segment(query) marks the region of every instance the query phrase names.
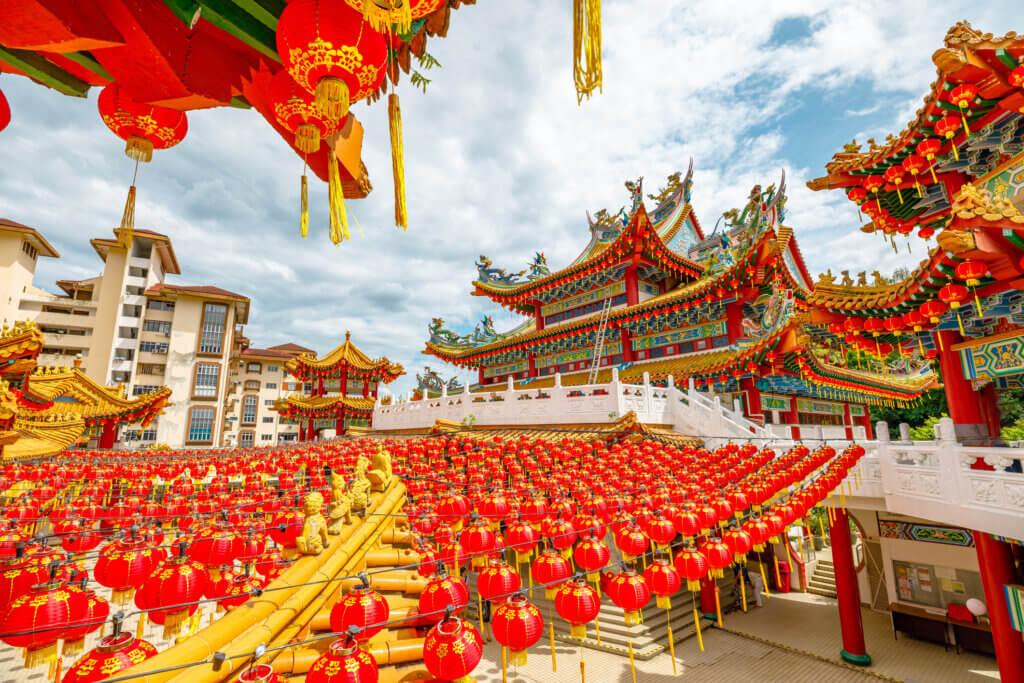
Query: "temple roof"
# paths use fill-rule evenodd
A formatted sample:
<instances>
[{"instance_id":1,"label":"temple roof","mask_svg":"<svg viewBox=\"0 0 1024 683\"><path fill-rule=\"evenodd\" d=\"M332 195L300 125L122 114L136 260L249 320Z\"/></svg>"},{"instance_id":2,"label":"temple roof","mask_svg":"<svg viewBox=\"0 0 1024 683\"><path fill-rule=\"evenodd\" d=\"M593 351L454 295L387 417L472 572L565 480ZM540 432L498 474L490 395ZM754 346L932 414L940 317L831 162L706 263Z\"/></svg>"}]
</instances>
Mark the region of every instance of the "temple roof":
<instances>
[{"instance_id":1,"label":"temple roof","mask_svg":"<svg viewBox=\"0 0 1024 683\"><path fill-rule=\"evenodd\" d=\"M293 394L289 396L275 401L274 409L284 417L311 417L317 414L324 415L342 415L349 412L369 413L373 411L375 403L373 398L356 398L340 396L323 396L305 397Z\"/></svg>"},{"instance_id":2,"label":"temple roof","mask_svg":"<svg viewBox=\"0 0 1024 683\"><path fill-rule=\"evenodd\" d=\"M312 376L325 377L340 377L343 370L348 370L351 379L368 375L367 379L389 383L404 373L404 368L399 364L393 363L386 358L371 359L350 341L350 332L346 332L346 337L343 343L323 356L318 358L311 352L298 355L288 360L285 364L286 369L293 375L304 380Z\"/></svg>"},{"instance_id":3,"label":"temple roof","mask_svg":"<svg viewBox=\"0 0 1024 683\"><path fill-rule=\"evenodd\" d=\"M124 385L109 387L98 384L78 368L38 367L31 376L25 393L27 398L50 402L52 411L68 413L83 418L89 425L111 421L128 424L136 422L147 424L168 406L172 390L165 387L130 398L126 397Z\"/></svg>"}]
</instances>

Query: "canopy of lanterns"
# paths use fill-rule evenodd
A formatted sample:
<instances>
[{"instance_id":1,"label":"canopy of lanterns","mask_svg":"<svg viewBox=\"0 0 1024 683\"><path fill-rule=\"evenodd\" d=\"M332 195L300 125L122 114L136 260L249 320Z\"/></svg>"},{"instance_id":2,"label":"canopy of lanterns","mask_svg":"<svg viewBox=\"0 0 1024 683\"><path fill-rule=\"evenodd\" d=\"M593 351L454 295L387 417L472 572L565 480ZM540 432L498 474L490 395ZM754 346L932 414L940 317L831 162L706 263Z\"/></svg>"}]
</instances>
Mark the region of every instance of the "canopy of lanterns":
<instances>
[{"instance_id":1,"label":"canopy of lanterns","mask_svg":"<svg viewBox=\"0 0 1024 683\"><path fill-rule=\"evenodd\" d=\"M665 609L682 589L692 590L780 535L838 488L864 450L854 445L841 454L828 446L812 452L800 445L784 454L731 443L714 451L650 441L616 443L600 441L438 437L385 443L408 497L400 523L409 529L415 560L411 567L429 581L420 596L416 626L426 634L422 660L433 676L453 681L472 672L482 656L481 629L461 615L471 599L490 601L496 607L490 628L517 664L544 633L544 617L528 597L530 587L545 591L574 636L582 637L606 599L622 608L631 624L653 596ZM357 460L377 451L379 441L333 441L301 448L112 455L105 452L70 452L49 462L5 466L0 473L0 487L10 497L2 510L7 524L0 541L0 640L24 651L25 666L63 667L58 658L78 656L88 635L102 629L110 634L68 668L63 681L99 681L155 655L156 647L141 638L145 619L163 627L165 637L194 634L205 606L230 611L257 595L296 560L295 546L303 528L302 498L313 490L330 499L328 475L343 478ZM358 675L346 680L377 681L377 663L359 645L390 626L388 602L362 576L361 585L344 594L331 608L330 631L339 636L307 673L307 681L328 681L339 666ZM140 615L136 637L123 627L126 615ZM466 584L467 571L475 573L475 596Z\"/></svg>"}]
</instances>

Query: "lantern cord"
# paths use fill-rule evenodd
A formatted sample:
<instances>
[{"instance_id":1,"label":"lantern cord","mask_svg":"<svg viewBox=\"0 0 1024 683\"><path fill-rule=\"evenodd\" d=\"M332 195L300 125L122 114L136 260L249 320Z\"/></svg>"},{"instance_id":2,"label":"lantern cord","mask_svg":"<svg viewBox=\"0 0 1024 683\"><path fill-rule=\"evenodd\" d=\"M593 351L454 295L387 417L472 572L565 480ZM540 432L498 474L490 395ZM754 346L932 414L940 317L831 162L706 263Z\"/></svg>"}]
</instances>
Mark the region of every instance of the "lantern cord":
<instances>
[{"instance_id":1,"label":"lantern cord","mask_svg":"<svg viewBox=\"0 0 1024 683\"><path fill-rule=\"evenodd\" d=\"M601 0L574 0L574 29L573 33L574 49L574 77L579 105L585 95L588 99L596 88L603 92L602 77Z\"/></svg>"}]
</instances>

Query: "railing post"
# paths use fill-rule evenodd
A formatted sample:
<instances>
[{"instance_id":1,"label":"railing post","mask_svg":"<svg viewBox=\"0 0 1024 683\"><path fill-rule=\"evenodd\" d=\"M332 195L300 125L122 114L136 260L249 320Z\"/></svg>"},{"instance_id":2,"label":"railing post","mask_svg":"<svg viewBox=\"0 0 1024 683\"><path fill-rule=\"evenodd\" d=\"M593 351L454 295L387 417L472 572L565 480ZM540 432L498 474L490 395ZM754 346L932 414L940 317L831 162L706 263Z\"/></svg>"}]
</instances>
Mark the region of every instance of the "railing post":
<instances>
[{"instance_id":1,"label":"railing post","mask_svg":"<svg viewBox=\"0 0 1024 683\"><path fill-rule=\"evenodd\" d=\"M906 423L900 423L899 425L900 439L901 443L911 443L911 437L910 426Z\"/></svg>"},{"instance_id":2,"label":"railing post","mask_svg":"<svg viewBox=\"0 0 1024 683\"><path fill-rule=\"evenodd\" d=\"M514 377L510 374L507 378L507 382L506 391L510 392L514 391L515 385Z\"/></svg>"},{"instance_id":3,"label":"railing post","mask_svg":"<svg viewBox=\"0 0 1024 683\"><path fill-rule=\"evenodd\" d=\"M441 398L445 398L448 396L447 387L447 383L442 381L441 386Z\"/></svg>"},{"instance_id":4,"label":"railing post","mask_svg":"<svg viewBox=\"0 0 1024 683\"><path fill-rule=\"evenodd\" d=\"M666 389L669 390L675 389L674 376L670 374L666 378Z\"/></svg>"}]
</instances>

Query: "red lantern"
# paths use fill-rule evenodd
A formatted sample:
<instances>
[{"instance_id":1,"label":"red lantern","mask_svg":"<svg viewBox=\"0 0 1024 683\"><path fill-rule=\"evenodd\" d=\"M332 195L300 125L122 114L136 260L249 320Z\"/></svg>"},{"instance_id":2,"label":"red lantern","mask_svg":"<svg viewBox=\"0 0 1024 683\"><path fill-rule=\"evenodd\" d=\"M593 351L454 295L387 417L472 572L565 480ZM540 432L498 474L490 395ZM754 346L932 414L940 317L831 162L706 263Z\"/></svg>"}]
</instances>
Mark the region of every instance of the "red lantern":
<instances>
[{"instance_id":1,"label":"red lantern","mask_svg":"<svg viewBox=\"0 0 1024 683\"><path fill-rule=\"evenodd\" d=\"M94 569L94 576L98 583L112 589L111 601L115 604L122 605L127 604L136 590L165 557L163 550L148 547L144 540L125 538L109 544L100 550L100 555Z\"/></svg>"},{"instance_id":2,"label":"red lantern","mask_svg":"<svg viewBox=\"0 0 1024 683\"><path fill-rule=\"evenodd\" d=\"M477 589L481 598L496 603L502 603L511 595L520 589L522 583L519 574L502 559L491 559L487 567L480 571L477 581Z\"/></svg>"},{"instance_id":3,"label":"red lantern","mask_svg":"<svg viewBox=\"0 0 1024 683\"><path fill-rule=\"evenodd\" d=\"M343 596L332 608L330 615L330 623L331 631L337 633L346 633L352 625L360 630L353 636L357 642L365 642L382 630L389 617L390 609L386 600L376 591L363 584Z\"/></svg>"},{"instance_id":4,"label":"red lantern","mask_svg":"<svg viewBox=\"0 0 1024 683\"><path fill-rule=\"evenodd\" d=\"M125 154L133 160L147 162L151 160L153 150L173 147L183 140L188 130L186 113L164 107L139 103L130 98L118 84L113 83L103 88L97 101L98 110L106 126L119 137L126 141Z\"/></svg>"},{"instance_id":5,"label":"red lantern","mask_svg":"<svg viewBox=\"0 0 1024 683\"><path fill-rule=\"evenodd\" d=\"M423 651L424 663L431 674L443 680L461 682L472 672L482 657L482 639L476 628L467 621L454 617L440 622L431 629L424 642Z\"/></svg>"},{"instance_id":6,"label":"red lantern","mask_svg":"<svg viewBox=\"0 0 1024 683\"><path fill-rule=\"evenodd\" d=\"M451 577L439 577L429 582L419 598L419 611L421 619L430 622L437 622L444 618L446 607L452 607L453 614L458 614L468 605L469 591L465 583L459 579Z\"/></svg>"},{"instance_id":7,"label":"red lantern","mask_svg":"<svg viewBox=\"0 0 1024 683\"><path fill-rule=\"evenodd\" d=\"M639 624L641 620L641 611L650 601L652 593L644 578L631 569L627 569L613 577L609 586L608 592L614 604L624 610L624 623L630 626Z\"/></svg>"},{"instance_id":8,"label":"red lantern","mask_svg":"<svg viewBox=\"0 0 1024 683\"><path fill-rule=\"evenodd\" d=\"M923 316L928 318L931 323L936 324L940 322L940 316L944 314L948 309L948 306L943 302L936 300L931 300L924 303L920 308L920 312Z\"/></svg>"},{"instance_id":9,"label":"red lantern","mask_svg":"<svg viewBox=\"0 0 1024 683\"><path fill-rule=\"evenodd\" d=\"M84 649L84 643L87 635L99 629L106 620L110 612L109 602L90 589L85 589L83 593L86 600L86 608L79 618L71 621L68 628L63 634L64 644L62 648L62 656L75 656ZM76 589L72 586L68 586L69 590Z\"/></svg>"},{"instance_id":10,"label":"red lantern","mask_svg":"<svg viewBox=\"0 0 1024 683\"><path fill-rule=\"evenodd\" d=\"M692 546L688 546L675 556L674 564L677 571L687 582L687 588L692 592L700 590L700 580L707 576L709 569L707 558Z\"/></svg>"},{"instance_id":11,"label":"red lantern","mask_svg":"<svg viewBox=\"0 0 1024 683\"><path fill-rule=\"evenodd\" d=\"M873 174L867 177L863 182L863 186L866 191L871 193L876 198L876 208L881 209L878 196L879 190L886 184L883 175Z\"/></svg>"},{"instance_id":12,"label":"red lantern","mask_svg":"<svg viewBox=\"0 0 1024 683\"><path fill-rule=\"evenodd\" d=\"M101 639L96 648L78 660L67 671L62 679L63 683L95 683L115 676L120 672L137 665L157 654L157 648L145 640L135 639L131 633L119 632Z\"/></svg>"},{"instance_id":13,"label":"red lantern","mask_svg":"<svg viewBox=\"0 0 1024 683\"><path fill-rule=\"evenodd\" d=\"M527 662L527 649L537 643L542 636L544 624L541 612L522 595L517 595L497 607L491 618L491 626L495 639L503 646L509 648L511 663L515 666L524 666Z\"/></svg>"},{"instance_id":14,"label":"red lantern","mask_svg":"<svg viewBox=\"0 0 1024 683\"><path fill-rule=\"evenodd\" d=\"M716 578L722 578L724 575L724 568L730 566L733 561L733 554L730 548L723 541L716 539L712 539L700 548L701 553L707 558L711 575Z\"/></svg>"},{"instance_id":15,"label":"red lantern","mask_svg":"<svg viewBox=\"0 0 1024 683\"><path fill-rule=\"evenodd\" d=\"M955 309L959 308L961 302L965 300L968 296L968 291L964 286L955 284L949 284L939 289L938 296L941 301L949 305L950 309Z\"/></svg>"},{"instance_id":16,"label":"red lantern","mask_svg":"<svg viewBox=\"0 0 1024 683\"><path fill-rule=\"evenodd\" d=\"M957 146L953 139L960 128L961 123L955 116L951 115L943 118L936 122L933 127L935 134L949 140L956 160L959 160L959 158Z\"/></svg>"},{"instance_id":17,"label":"red lantern","mask_svg":"<svg viewBox=\"0 0 1024 683\"><path fill-rule=\"evenodd\" d=\"M575 579L562 584L555 597L555 609L560 616L570 623L570 636L581 639L586 637L586 624L596 618L600 608L600 601L595 590L581 580Z\"/></svg>"},{"instance_id":18,"label":"red lantern","mask_svg":"<svg viewBox=\"0 0 1024 683\"><path fill-rule=\"evenodd\" d=\"M374 658L363 649L359 647L354 639L343 637L332 642L325 653L316 660L307 672L306 679L307 683L376 683L379 676L378 667Z\"/></svg>"},{"instance_id":19,"label":"red lantern","mask_svg":"<svg viewBox=\"0 0 1024 683\"><path fill-rule=\"evenodd\" d=\"M885 170L884 177L885 181L893 185L897 191L900 203L903 203L901 188L901 184L904 176L904 169L902 165L898 164L894 164Z\"/></svg>"},{"instance_id":20,"label":"red lantern","mask_svg":"<svg viewBox=\"0 0 1024 683\"><path fill-rule=\"evenodd\" d=\"M25 668L34 668L50 662L57 656L57 645L63 634L72 623L81 621L87 610L85 594L76 587L72 589L63 586L56 580L34 585L30 591L16 598L7 609L0 620L0 633L4 634L2 641L14 648L24 648Z\"/></svg>"},{"instance_id":21,"label":"red lantern","mask_svg":"<svg viewBox=\"0 0 1024 683\"><path fill-rule=\"evenodd\" d=\"M670 597L681 588L681 579L678 571L666 560L662 558L656 558L647 568L644 573L644 577L647 584L656 596L656 603L658 607L667 609L671 607Z\"/></svg>"},{"instance_id":22,"label":"red lantern","mask_svg":"<svg viewBox=\"0 0 1024 683\"><path fill-rule=\"evenodd\" d=\"M970 130L967 123L966 117L966 113L975 99L978 95L978 88L974 84L968 83L963 83L954 88L949 95L950 102L954 104L960 109L963 126L966 134L970 136Z\"/></svg>"},{"instance_id":23,"label":"red lantern","mask_svg":"<svg viewBox=\"0 0 1024 683\"><path fill-rule=\"evenodd\" d=\"M377 89L385 77L389 50L384 38L365 22L359 12L342 3L325 0L291 0L280 15L276 31L278 52L286 69L299 86L315 95L315 103L331 120L338 120L348 113L350 104L365 98Z\"/></svg>"},{"instance_id":24,"label":"red lantern","mask_svg":"<svg viewBox=\"0 0 1024 683\"><path fill-rule=\"evenodd\" d=\"M209 581L205 568L197 562L189 560L187 556L178 556L167 561L153 572L143 583L138 601L147 609L160 612L164 628L164 639L170 638L178 633L195 609L194 603L202 597Z\"/></svg>"},{"instance_id":25,"label":"red lantern","mask_svg":"<svg viewBox=\"0 0 1024 683\"><path fill-rule=\"evenodd\" d=\"M729 529L723 536L723 541L733 554L733 558L736 563L744 563L746 560L746 556L752 548L752 539L748 533L741 529Z\"/></svg>"},{"instance_id":26,"label":"red lantern","mask_svg":"<svg viewBox=\"0 0 1024 683\"><path fill-rule=\"evenodd\" d=\"M571 576L572 570L569 561L559 553L550 549L545 549L533 562L531 568L531 576L535 582L545 586L545 595L549 600L554 598L559 586Z\"/></svg>"},{"instance_id":27,"label":"red lantern","mask_svg":"<svg viewBox=\"0 0 1024 683\"><path fill-rule=\"evenodd\" d=\"M624 561L631 561L634 557L639 556L646 552L649 544L647 536L637 527L633 525L624 526L615 533L614 539L617 547L622 553Z\"/></svg>"},{"instance_id":28,"label":"red lantern","mask_svg":"<svg viewBox=\"0 0 1024 683\"><path fill-rule=\"evenodd\" d=\"M319 150L321 140L327 138L341 130L347 118L333 119L328 117L315 105L312 95L294 81L288 71L282 70L275 75L270 82L269 101L278 122L286 129L295 134L294 147L305 154L313 154Z\"/></svg>"},{"instance_id":29,"label":"red lantern","mask_svg":"<svg viewBox=\"0 0 1024 683\"><path fill-rule=\"evenodd\" d=\"M918 143L915 149L918 155L923 155L929 163L933 161L941 149L943 143L939 140L934 138L928 138ZM934 164L929 167L933 183L937 183L937 179L934 170Z\"/></svg>"},{"instance_id":30,"label":"red lantern","mask_svg":"<svg viewBox=\"0 0 1024 683\"><path fill-rule=\"evenodd\" d=\"M8 102L2 91L0 91L0 131L4 130L10 122L11 118L11 113Z\"/></svg>"}]
</instances>

